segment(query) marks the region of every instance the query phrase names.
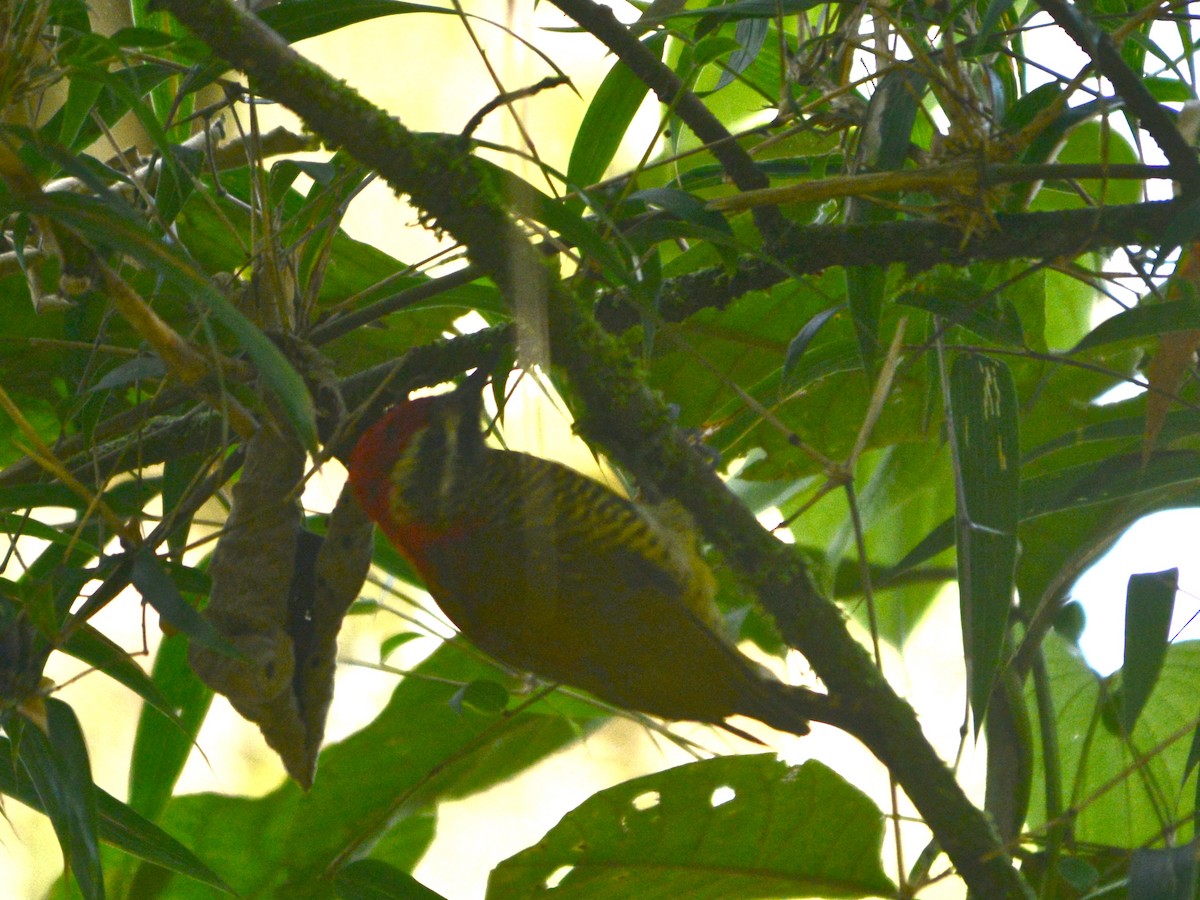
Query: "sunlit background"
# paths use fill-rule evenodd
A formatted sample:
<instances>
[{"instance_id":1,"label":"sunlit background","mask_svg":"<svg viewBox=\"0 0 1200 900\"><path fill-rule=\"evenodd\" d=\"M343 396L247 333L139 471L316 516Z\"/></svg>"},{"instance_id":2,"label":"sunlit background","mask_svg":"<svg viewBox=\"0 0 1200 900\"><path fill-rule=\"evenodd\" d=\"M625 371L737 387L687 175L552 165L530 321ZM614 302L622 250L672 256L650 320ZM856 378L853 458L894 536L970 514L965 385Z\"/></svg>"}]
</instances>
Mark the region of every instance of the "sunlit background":
<instances>
[{"instance_id":1,"label":"sunlit background","mask_svg":"<svg viewBox=\"0 0 1200 900\"><path fill-rule=\"evenodd\" d=\"M483 896L487 874L497 862L537 841L564 814L602 787L691 759L684 751L633 722L619 721L510 782L470 799L440 806L437 840L414 874L429 887L454 900ZM460 20L453 16L387 17L303 43L298 48L416 130L455 132L498 92ZM527 38L568 70L583 99L563 87L518 104L539 156L564 169L587 100L611 64L587 35L546 30L569 25L547 6L526 1L466 3L467 9L497 21L472 20L477 35L506 89L532 84L549 73L542 61L498 27L502 25ZM1121 666L1124 593L1129 574L1179 567L1181 589L1173 632L1182 630L1197 607L1194 556L1200 521L1194 511L1163 512L1138 524L1071 591L1088 615L1081 647L1099 673ZM903 657L891 652L885 660L886 673L902 693L914 699L929 738L947 760L957 755L965 709L956 597L949 589L910 635ZM98 785L124 799L139 700L132 693L97 674L81 674L81 664L58 655L47 671L83 720ZM278 787L284 771L258 734L218 695L182 777L178 790L264 794ZM342 633L340 669L326 738L336 741L367 723L388 697L398 676L377 669L381 641L411 627L389 613L348 618ZM54 834L45 818L7 799L0 831L0 883L9 897L43 896L62 868ZM350 234L406 261L422 261L442 248L383 183L373 183L353 203L345 225ZM807 739L782 738L779 745L788 762L823 759L889 809L887 774L855 740L819 726ZM516 445L586 467L593 463L589 450L572 442L564 414L532 390L508 411L507 436ZM147 649L141 659L149 666L159 633L154 613L129 594L112 603L93 623L128 649ZM1060 71L1078 70L1085 58L1046 29L1030 32L1026 48L1035 58L1051 45ZM344 475L333 463L310 486L304 501L314 510L328 509ZM521 136L507 112L491 113L477 136L505 145L523 146ZM656 108L648 105L628 142L618 167L637 162L657 121ZM407 669L437 645L433 637L409 642L385 661L394 668ZM750 748L713 729L684 725L680 732L715 750ZM976 800L982 797L980 754L967 747L961 767L963 780ZM392 606L402 605L393 585L372 582L364 594ZM908 866L924 843L923 831L916 827L904 849ZM279 110L264 110L263 125L294 124ZM796 657L788 676L804 678L808 668ZM885 858L894 869L896 857L890 830ZM21 545L26 559L37 553L37 541ZM1111 304L1097 309L1098 319L1118 311ZM620 14L632 19L637 12L620 3ZM944 896L956 896L961 889L947 884Z\"/></svg>"}]
</instances>

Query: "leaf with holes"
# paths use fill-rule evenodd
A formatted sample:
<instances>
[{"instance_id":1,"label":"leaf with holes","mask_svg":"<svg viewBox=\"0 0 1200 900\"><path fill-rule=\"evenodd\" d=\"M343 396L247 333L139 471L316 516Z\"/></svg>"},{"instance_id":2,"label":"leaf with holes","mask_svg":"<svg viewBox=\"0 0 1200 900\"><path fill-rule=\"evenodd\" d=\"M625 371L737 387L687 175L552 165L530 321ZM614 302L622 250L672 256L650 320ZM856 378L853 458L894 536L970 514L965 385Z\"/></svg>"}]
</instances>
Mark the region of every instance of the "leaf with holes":
<instances>
[{"instance_id":1,"label":"leaf with holes","mask_svg":"<svg viewBox=\"0 0 1200 900\"><path fill-rule=\"evenodd\" d=\"M488 898L528 897L554 887L555 897L627 897L633 884L638 896L728 898L890 895L896 890L879 865L884 826L881 813L867 797L826 766L813 761L793 768L766 754L708 759L629 781L598 793L566 816L541 842L498 865L490 877Z\"/></svg>"}]
</instances>

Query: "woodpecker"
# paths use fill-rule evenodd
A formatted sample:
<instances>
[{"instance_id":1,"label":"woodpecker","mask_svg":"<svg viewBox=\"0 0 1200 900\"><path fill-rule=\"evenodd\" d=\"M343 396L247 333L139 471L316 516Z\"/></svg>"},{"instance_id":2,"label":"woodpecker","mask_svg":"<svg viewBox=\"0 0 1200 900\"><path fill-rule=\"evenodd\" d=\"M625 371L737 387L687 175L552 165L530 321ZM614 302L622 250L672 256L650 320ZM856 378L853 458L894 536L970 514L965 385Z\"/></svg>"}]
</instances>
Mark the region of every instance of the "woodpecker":
<instances>
[{"instance_id":1,"label":"woodpecker","mask_svg":"<svg viewBox=\"0 0 1200 900\"><path fill-rule=\"evenodd\" d=\"M780 683L721 637L713 574L698 552L696 536L682 507L635 504L571 468L538 457L488 446L481 427L482 396L471 378L451 393L408 400L391 408L361 436L348 461L349 480L362 507L418 572L441 609L466 638L491 657L552 682L577 687L613 705L669 719L712 723L746 736L723 719L740 713L799 736L809 732L808 722L795 709L801 690Z\"/></svg>"}]
</instances>

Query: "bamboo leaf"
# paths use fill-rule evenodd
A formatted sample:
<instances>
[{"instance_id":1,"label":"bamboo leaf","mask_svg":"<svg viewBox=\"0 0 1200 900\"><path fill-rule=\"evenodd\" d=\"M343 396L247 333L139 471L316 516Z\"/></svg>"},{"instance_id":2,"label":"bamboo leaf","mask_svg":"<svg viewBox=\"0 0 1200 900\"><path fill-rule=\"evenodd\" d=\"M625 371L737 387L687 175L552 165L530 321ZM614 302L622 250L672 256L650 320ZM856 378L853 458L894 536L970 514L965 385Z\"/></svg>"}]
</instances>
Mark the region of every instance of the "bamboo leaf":
<instances>
[{"instance_id":1,"label":"bamboo leaf","mask_svg":"<svg viewBox=\"0 0 1200 900\"><path fill-rule=\"evenodd\" d=\"M1020 459L1018 425L1019 408L1015 385L1009 368L999 361L971 353L957 357L950 374L950 402L953 413L960 495L957 518L959 589L964 641L968 663L969 690L976 731L981 727L999 668L1013 601L1020 503Z\"/></svg>"}]
</instances>

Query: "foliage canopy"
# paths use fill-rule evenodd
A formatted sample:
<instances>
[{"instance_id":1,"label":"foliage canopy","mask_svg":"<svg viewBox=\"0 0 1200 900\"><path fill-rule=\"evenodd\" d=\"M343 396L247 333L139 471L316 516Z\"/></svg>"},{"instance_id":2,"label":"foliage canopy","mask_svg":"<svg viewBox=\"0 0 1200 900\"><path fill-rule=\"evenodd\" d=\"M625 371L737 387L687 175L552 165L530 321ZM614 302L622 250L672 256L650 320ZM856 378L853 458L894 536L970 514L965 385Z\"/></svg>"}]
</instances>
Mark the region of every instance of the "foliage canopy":
<instances>
[{"instance_id":1,"label":"foliage canopy","mask_svg":"<svg viewBox=\"0 0 1200 900\"><path fill-rule=\"evenodd\" d=\"M573 695L518 692L519 676L447 642L402 680L374 722L318 755L341 615L379 609L358 596L367 563L405 583L412 571L347 512L304 517L295 496L315 461L338 456L387 401L482 366L538 368L566 400L578 431L651 496L674 498L693 516L720 571L724 611L766 653L801 652L827 694L808 714L856 736L886 767L934 836L905 872L886 874L880 851L889 815L825 765L785 766L765 754L710 757L595 794L537 844L495 868L488 896L702 896L919 896L948 863L977 896L1190 895L1195 880L1196 646L1168 639L1178 573L1146 573L1129 582L1124 669L1102 680L1081 661L1071 584L1132 522L1153 511L1195 505L1200 476L1194 354L1200 344L1195 243L1200 170L1193 143L1194 29L1188 4L1009 2L827 4L770 0L655 3L631 26L591 0L550 0L568 26L612 55L565 162L477 138L480 123L569 88L573 67L537 50L545 79L503 91L456 134L415 133L294 52L292 43L381 17L456 17L471 33L499 28L515 46L536 47L539 29L507 28L491 10L368 0L285 0L248 15L219 0L134 0L128 27L94 30L84 0L21 0L0 11L0 296L7 312L0 363L0 508L10 540L0 597L0 790L50 817L75 886L87 897L432 896L410 873L433 838L439 802L471 795L527 769L619 714ZM879 642L897 646L947 583L957 585L973 739L988 742L987 798L975 808L876 665ZM262 798L172 794L217 685L279 751L295 780ZM142 699L126 801L95 787L77 714L41 676L51 652L72 654ZM343 231L345 211L373 178L403 195L450 249L429 260L399 260ZM157 612L165 631L149 674L91 619L129 587ZM295 111L308 133L259 132L254 105L265 97ZM218 539L198 528L202 506L234 499ZM1032 39L1047 30L1083 53L1075 70ZM136 119L141 149L118 153L111 130ZM650 142L631 125L649 97L659 123ZM794 545L761 528L754 515L776 509ZM877 644L875 658L846 629L856 616ZM467 311L488 327L458 334ZM637 141L638 165L613 165ZM400 625L384 656L413 635Z\"/></svg>"}]
</instances>

